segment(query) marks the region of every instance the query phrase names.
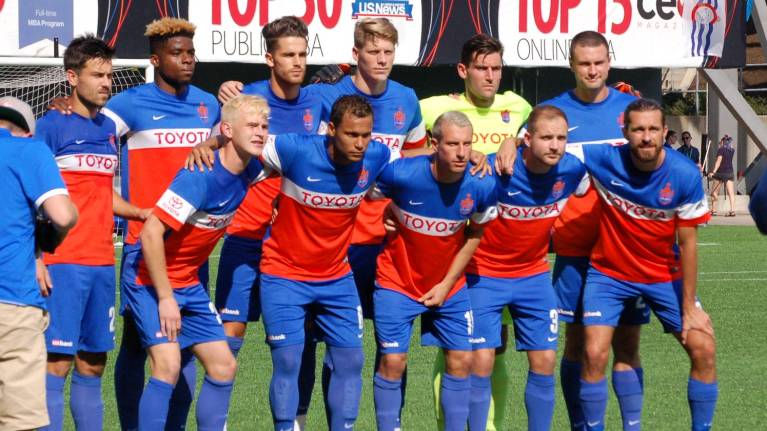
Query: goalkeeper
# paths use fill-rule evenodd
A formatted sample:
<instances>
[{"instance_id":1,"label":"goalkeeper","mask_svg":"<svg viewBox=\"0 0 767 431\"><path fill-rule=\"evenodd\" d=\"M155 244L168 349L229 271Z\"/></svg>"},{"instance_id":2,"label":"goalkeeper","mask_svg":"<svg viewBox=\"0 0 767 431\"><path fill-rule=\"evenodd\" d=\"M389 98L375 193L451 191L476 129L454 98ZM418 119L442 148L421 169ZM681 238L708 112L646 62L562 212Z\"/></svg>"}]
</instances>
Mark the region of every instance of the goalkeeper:
<instances>
[{"instance_id":1,"label":"goalkeeper","mask_svg":"<svg viewBox=\"0 0 767 431\"><path fill-rule=\"evenodd\" d=\"M430 131L437 117L446 111L458 111L467 115L473 126L473 149L486 154L495 153L501 142L510 137L515 137L531 111L531 105L518 95L510 91L497 94L501 79L503 47L500 41L485 34L478 34L465 42L462 48L460 61L457 67L458 74L464 81L465 91L459 95L445 95L432 97L419 101L426 129ZM503 345L496 350L496 357L492 377L492 399L488 419L487 430L504 430L504 413L507 402L509 387L508 383L509 377L505 359L507 325L511 319L505 310L501 337ZM436 358L435 367L434 392L439 427L443 430L443 415L440 409L439 397L441 377L445 370L444 355L439 353ZM482 384L482 379L472 379L473 384ZM478 393L483 391L473 387L471 392Z\"/></svg>"}]
</instances>

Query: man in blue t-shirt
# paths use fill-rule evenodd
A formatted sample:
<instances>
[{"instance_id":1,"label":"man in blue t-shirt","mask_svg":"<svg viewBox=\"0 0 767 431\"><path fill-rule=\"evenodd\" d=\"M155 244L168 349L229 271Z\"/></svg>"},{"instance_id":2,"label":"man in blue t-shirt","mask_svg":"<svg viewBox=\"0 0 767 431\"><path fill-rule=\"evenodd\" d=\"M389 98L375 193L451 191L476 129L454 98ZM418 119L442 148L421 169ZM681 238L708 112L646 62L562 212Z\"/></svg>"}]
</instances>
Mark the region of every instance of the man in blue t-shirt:
<instances>
[{"instance_id":1,"label":"man in blue t-shirt","mask_svg":"<svg viewBox=\"0 0 767 431\"><path fill-rule=\"evenodd\" d=\"M29 105L13 97L0 98L0 192L4 197L4 215L8 218L0 227L0 271L5 275L0 281L0 316L4 316L0 324L0 385L3 389L0 399L0 423L4 429L35 429L49 424L45 396L46 353L44 331L48 323L45 299L53 285L43 277L36 281L35 214L39 211L50 223L48 228L39 230L37 237L46 236L49 241L40 241L55 244L60 243L77 221L77 211L70 199L52 154L43 142L25 138L34 133L35 120Z\"/></svg>"}]
</instances>

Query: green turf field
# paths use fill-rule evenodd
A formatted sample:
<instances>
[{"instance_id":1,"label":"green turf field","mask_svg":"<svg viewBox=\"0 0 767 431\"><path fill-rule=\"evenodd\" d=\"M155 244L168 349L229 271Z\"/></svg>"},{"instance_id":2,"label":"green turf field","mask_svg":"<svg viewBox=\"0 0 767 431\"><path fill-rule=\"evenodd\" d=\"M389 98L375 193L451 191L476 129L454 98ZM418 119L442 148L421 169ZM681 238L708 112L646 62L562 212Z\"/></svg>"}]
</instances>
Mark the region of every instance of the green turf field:
<instances>
[{"instance_id":1,"label":"green turf field","mask_svg":"<svg viewBox=\"0 0 767 431\"><path fill-rule=\"evenodd\" d=\"M721 430L764 430L767 419L765 377L767 373L767 340L762 313L767 307L767 264L767 238L759 236L754 227L709 226L699 230L699 294L714 323L718 340L718 359L720 394L714 428ZM645 373L645 397L643 423L645 430L689 430L689 414L686 397L688 363L685 354L672 337L664 334L655 318L643 331L642 350ZM268 401L268 386L271 373L271 364L260 323L250 327L246 343L239 355L240 366L230 409L228 427L230 431L272 429ZM435 350L421 348L417 337L413 341L409 365L407 404L402 420L404 430L435 430L430 378ZM511 402L505 430L526 430L526 417L523 405L525 378L527 370L526 359L523 354L511 353L507 365L511 371L513 384ZM356 430L375 430L375 420L372 395L372 371L373 349L372 324L367 324L365 341L366 363L363 379L363 395ZM114 356L110 358L104 385L105 411L105 430L119 430L112 384L112 371ZM326 429L319 384L315 390L307 426L309 431ZM558 387L553 430L569 430L563 400ZM617 403L613 396L608 403L607 429L617 430L621 427ZM215 280L218 263L217 250L211 258L211 280ZM75 429L67 412L66 430ZM187 429L196 430L193 412ZM319 359L324 354L321 348L318 352ZM118 343L121 326L118 321Z\"/></svg>"}]
</instances>

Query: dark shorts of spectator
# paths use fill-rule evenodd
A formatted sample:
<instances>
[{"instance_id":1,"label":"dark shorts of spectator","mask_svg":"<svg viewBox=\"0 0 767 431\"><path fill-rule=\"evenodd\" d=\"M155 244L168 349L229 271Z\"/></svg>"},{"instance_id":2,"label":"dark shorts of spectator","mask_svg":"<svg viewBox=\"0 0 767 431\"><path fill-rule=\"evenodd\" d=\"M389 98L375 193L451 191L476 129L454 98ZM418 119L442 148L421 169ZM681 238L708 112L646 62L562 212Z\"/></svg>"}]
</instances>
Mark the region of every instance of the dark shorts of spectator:
<instances>
[{"instance_id":1,"label":"dark shorts of spectator","mask_svg":"<svg viewBox=\"0 0 767 431\"><path fill-rule=\"evenodd\" d=\"M713 178L722 182L731 181L735 178L734 177L733 173L720 173L718 172L713 175Z\"/></svg>"}]
</instances>

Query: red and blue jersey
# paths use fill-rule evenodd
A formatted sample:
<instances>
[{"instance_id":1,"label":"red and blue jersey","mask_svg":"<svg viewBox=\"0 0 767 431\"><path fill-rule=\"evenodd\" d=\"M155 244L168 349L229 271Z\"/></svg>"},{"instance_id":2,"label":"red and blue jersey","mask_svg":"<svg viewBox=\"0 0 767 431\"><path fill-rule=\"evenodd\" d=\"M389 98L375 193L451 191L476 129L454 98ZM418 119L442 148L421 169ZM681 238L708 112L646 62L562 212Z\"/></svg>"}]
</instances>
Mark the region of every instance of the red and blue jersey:
<instances>
[{"instance_id":1,"label":"red and blue jersey","mask_svg":"<svg viewBox=\"0 0 767 431\"><path fill-rule=\"evenodd\" d=\"M102 111L116 123L118 136L125 139L121 152L122 196L139 208L150 208L157 202L183 164L192 147L205 141L210 135L211 128L219 122L220 108L214 96L190 85L184 94L172 95L162 90L154 82L126 90L112 97ZM128 221L128 231L124 242L131 244L136 243L143 221Z\"/></svg>"},{"instance_id":2,"label":"red and blue jersey","mask_svg":"<svg viewBox=\"0 0 767 431\"><path fill-rule=\"evenodd\" d=\"M393 157L399 157L401 150L422 147L426 141L426 131L420 109L419 101L413 89L388 79L386 91L378 95L365 94L355 86L351 76L347 76L334 85L324 85L320 86L327 104L331 105L339 97L345 95L356 95L366 98L373 108L373 131L372 140L386 145L391 151ZM384 200L374 201L366 199L363 203L358 215L352 240L352 244L381 244L385 236L382 220L384 210L388 202Z\"/></svg>"},{"instance_id":3,"label":"red and blue jersey","mask_svg":"<svg viewBox=\"0 0 767 431\"><path fill-rule=\"evenodd\" d=\"M252 82L243 88L242 93L257 95L265 98L270 107L269 132L274 135L287 133L308 134L316 134L324 130L325 120L329 116L319 92L320 86L310 86L301 88L296 99L288 100L280 98L274 94L268 80ZM281 181L281 177L271 177L253 186L237 211L227 233L250 239L261 240L272 219L272 203L279 193Z\"/></svg>"},{"instance_id":4,"label":"red and blue jersey","mask_svg":"<svg viewBox=\"0 0 767 431\"><path fill-rule=\"evenodd\" d=\"M614 146L606 145L585 145L569 148L573 153L582 155L602 203L602 217L597 221L599 236L591 254L592 265L601 272L617 279L633 282L652 283L666 282L679 277L679 264L673 250L677 227L696 226L707 221L710 217L707 199L703 189L701 176L697 166L680 153L664 149L665 159L660 167L650 173L636 170L631 159L629 145Z\"/></svg>"},{"instance_id":5,"label":"red and blue jersey","mask_svg":"<svg viewBox=\"0 0 767 431\"><path fill-rule=\"evenodd\" d=\"M264 172L261 162L253 158L244 171L237 175L231 173L221 163L218 152L216 152L213 169L201 171L180 169L170 185L160 198L153 209L153 214L170 228L164 239L167 273L172 288L183 288L199 284L198 269L205 262L230 223L236 210L244 198L248 189L254 182L263 178ZM139 261L136 282L141 285L151 285L152 282L143 257Z\"/></svg>"},{"instance_id":6,"label":"red and blue jersey","mask_svg":"<svg viewBox=\"0 0 767 431\"><path fill-rule=\"evenodd\" d=\"M4 220L0 227L0 303L37 307L46 310L46 300L41 296L39 286L35 278L35 259L34 220L36 212L48 198L59 195L67 195L67 190L50 150L41 140L15 137L5 128L0 128L0 194L3 199L3 210Z\"/></svg>"},{"instance_id":7,"label":"red and blue jersey","mask_svg":"<svg viewBox=\"0 0 767 431\"><path fill-rule=\"evenodd\" d=\"M444 279L454 258L465 242L465 227L470 219L472 223L485 224L496 217L496 200L495 183L492 177L472 176L467 169L462 180L448 184L437 182L432 173L430 155L417 157L397 160L386 168L377 183L382 194L390 198L398 224L397 234L388 240L377 261L376 283L382 287L397 291L417 300ZM452 287L449 296L454 294L466 284L463 274Z\"/></svg>"},{"instance_id":8,"label":"red and blue jersey","mask_svg":"<svg viewBox=\"0 0 767 431\"><path fill-rule=\"evenodd\" d=\"M541 104L557 106L566 114L568 122L568 144L613 144L626 142L622 131L624 110L636 97L608 87L608 95L604 100L594 103L586 103L577 98L572 89ZM588 256L597 238L599 214L598 196L593 189L581 196L574 196L554 225L553 244L557 254L565 256Z\"/></svg>"},{"instance_id":9,"label":"red and blue jersey","mask_svg":"<svg viewBox=\"0 0 767 431\"><path fill-rule=\"evenodd\" d=\"M313 281L330 280L342 277L351 271L346 258L355 219L364 196L389 162L391 154L387 147L374 141L370 143L362 160L345 166L335 165L327 152L328 139L324 136L284 134L272 138L264 149L263 158L266 165L280 173L282 177L278 215L271 227L270 233L264 241L261 268L262 273L299 281Z\"/></svg>"},{"instance_id":10,"label":"red and blue jersey","mask_svg":"<svg viewBox=\"0 0 767 431\"><path fill-rule=\"evenodd\" d=\"M76 113L65 115L55 111L49 111L37 122L36 137L45 141L53 153L72 200L79 212L78 222L53 254L44 254L44 262L48 264L113 265L114 261L114 252L112 240L113 220L113 179L117 164L116 131L115 123L103 114L97 114L95 118L86 118Z\"/></svg>"},{"instance_id":11,"label":"red and blue jersey","mask_svg":"<svg viewBox=\"0 0 767 431\"><path fill-rule=\"evenodd\" d=\"M489 224L484 233L479 246L466 269L467 273L499 278L513 278L529 276L549 271L547 258L552 226L563 210L571 195L584 193L589 187L589 180L583 163L571 154L565 154L558 164L554 166L545 174L536 174L527 170L522 155L524 149L520 147L515 163L514 176L495 176L498 199L498 218ZM495 156L491 155L488 162L494 163Z\"/></svg>"}]
</instances>

